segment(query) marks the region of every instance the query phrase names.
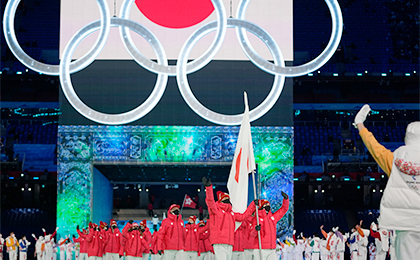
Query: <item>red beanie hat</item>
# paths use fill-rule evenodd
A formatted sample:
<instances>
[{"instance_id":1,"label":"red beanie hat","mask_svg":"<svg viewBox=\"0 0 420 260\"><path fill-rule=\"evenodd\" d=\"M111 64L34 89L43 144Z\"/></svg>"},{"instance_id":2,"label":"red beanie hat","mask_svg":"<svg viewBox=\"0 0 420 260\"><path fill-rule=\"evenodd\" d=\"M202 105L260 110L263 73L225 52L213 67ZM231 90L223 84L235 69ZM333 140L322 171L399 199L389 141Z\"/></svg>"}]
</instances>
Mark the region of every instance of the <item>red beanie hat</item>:
<instances>
[{"instance_id":1,"label":"red beanie hat","mask_svg":"<svg viewBox=\"0 0 420 260\"><path fill-rule=\"evenodd\" d=\"M262 209L263 206L268 203L269 204L271 203L267 200L263 199L260 200L259 201L259 209Z\"/></svg>"},{"instance_id":2,"label":"red beanie hat","mask_svg":"<svg viewBox=\"0 0 420 260\"><path fill-rule=\"evenodd\" d=\"M197 218L194 214L193 216L190 216L188 220L189 222L190 219L194 221L192 222L195 223Z\"/></svg>"},{"instance_id":3,"label":"red beanie hat","mask_svg":"<svg viewBox=\"0 0 420 260\"><path fill-rule=\"evenodd\" d=\"M146 227L147 226L147 222L145 218L144 220L140 222L140 225Z\"/></svg>"},{"instance_id":4,"label":"red beanie hat","mask_svg":"<svg viewBox=\"0 0 420 260\"><path fill-rule=\"evenodd\" d=\"M113 225L117 225L117 222L115 220L111 219L110 222L111 227Z\"/></svg>"},{"instance_id":5,"label":"red beanie hat","mask_svg":"<svg viewBox=\"0 0 420 260\"><path fill-rule=\"evenodd\" d=\"M226 198L230 199L230 197L228 193L225 193L221 191L218 191L217 193L217 197L219 202Z\"/></svg>"},{"instance_id":6,"label":"red beanie hat","mask_svg":"<svg viewBox=\"0 0 420 260\"><path fill-rule=\"evenodd\" d=\"M169 212L174 208L176 208L174 207L180 208L180 206L176 204L172 204L169 208Z\"/></svg>"}]
</instances>

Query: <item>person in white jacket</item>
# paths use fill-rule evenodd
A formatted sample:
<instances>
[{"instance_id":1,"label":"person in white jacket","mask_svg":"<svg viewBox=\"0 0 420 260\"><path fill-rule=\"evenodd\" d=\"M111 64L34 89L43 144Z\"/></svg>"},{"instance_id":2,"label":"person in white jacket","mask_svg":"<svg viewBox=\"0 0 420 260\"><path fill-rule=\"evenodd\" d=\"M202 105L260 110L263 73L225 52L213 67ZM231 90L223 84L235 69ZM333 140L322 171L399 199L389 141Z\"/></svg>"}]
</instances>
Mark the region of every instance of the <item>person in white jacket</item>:
<instances>
[{"instance_id":1,"label":"person in white jacket","mask_svg":"<svg viewBox=\"0 0 420 260\"><path fill-rule=\"evenodd\" d=\"M353 260L358 260L358 242L360 234L358 232L355 228L352 228L351 231L352 232L349 236L347 240L347 246L349 247L350 255L350 259Z\"/></svg>"},{"instance_id":2,"label":"person in white jacket","mask_svg":"<svg viewBox=\"0 0 420 260\"><path fill-rule=\"evenodd\" d=\"M35 253L37 260L43 260L43 259L45 252L45 247L44 238L43 236L39 236L38 240L35 235L36 234L32 234L32 235L36 241L35 248Z\"/></svg>"},{"instance_id":3,"label":"person in white jacket","mask_svg":"<svg viewBox=\"0 0 420 260\"><path fill-rule=\"evenodd\" d=\"M28 247L31 243L30 242L26 240L26 236L22 236L22 237L19 241L19 260L26 260L27 258L27 253Z\"/></svg>"},{"instance_id":4,"label":"person in white jacket","mask_svg":"<svg viewBox=\"0 0 420 260\"><path fill-rule=\"evenodd\" d=\"M354 122L364 143L371 154L380 167L389 177L380 205L380 213L379 224L381 228L389 230L395 230L396 234L395 243L395 249L396 259L418 259L420 255L420 214L420 127L420 121L410 123L407 127L404 141L405 145L400 147L392 152L377 142L372 133L370 133L364 125L367 116L370 111L370 105L364 105L356 116Z\"/></svg>"}]
</instances>

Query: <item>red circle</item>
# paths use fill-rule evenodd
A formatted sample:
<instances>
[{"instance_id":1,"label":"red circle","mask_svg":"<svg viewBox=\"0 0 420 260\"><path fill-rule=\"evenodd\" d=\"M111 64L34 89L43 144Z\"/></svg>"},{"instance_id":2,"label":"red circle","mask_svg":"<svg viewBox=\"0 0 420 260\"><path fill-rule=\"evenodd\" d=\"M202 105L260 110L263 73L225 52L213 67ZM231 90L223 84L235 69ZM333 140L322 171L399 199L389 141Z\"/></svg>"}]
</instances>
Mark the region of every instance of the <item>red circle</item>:
<instances>
[{"instance_id":1,"label":"red circle","mask_svg":"<svg viewBox=\"0 0 420 260\"><path fill-rule=\"evenodd\" d=\"M135 3L139 10L151 21L161 26L175 29L186 28L198 24L209 16L214 10L213 3L209 0L136 0Z\"/></svg>"}]
</instances>

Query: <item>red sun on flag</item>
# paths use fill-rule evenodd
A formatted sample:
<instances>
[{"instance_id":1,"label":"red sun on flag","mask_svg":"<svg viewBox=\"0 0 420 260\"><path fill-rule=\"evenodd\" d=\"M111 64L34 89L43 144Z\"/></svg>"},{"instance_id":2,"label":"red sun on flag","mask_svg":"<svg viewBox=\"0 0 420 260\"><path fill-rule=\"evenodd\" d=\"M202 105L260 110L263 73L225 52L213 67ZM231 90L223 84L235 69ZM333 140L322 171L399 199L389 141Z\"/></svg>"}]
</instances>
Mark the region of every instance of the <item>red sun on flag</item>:
<instances>
[{"instance_id":1,"label":"red sun on flag","mask_svg":"<svg viewBox=\"0 0 420 260\"><path fill-rule=\"evenodd\" d=\"M139 10L151 21L161 26L174 29L178 29L190 27L199 23L206 19L214 10L213 3L209 0L136 0L135 3Z\"/></svg>"}]
</instances>

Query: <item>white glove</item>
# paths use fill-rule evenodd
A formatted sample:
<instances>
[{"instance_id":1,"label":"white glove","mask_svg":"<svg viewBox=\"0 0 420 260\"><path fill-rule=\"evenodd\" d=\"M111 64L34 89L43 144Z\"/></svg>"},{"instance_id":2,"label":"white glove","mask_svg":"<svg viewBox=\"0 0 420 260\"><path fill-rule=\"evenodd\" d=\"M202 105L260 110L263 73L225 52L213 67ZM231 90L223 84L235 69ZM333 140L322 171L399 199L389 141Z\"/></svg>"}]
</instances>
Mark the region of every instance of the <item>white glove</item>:
<instances>
[{"instance_id":1,"label":"white glove","mask_svg":"<svg viewBox=\"0 0 420 260\"><path fill-rule=\"evenodd\" d=\"M293 233L294 236L296 234L296 230L294 230Z\"/></svg>"},{"instance_id":2,"label":"white glove","mask_svg":"<svg viewBox=\"0 0 420 260\"><path fill-rule=\"evenodd\" d=\"M58 228L60 227L56 227L56 230L60 229Z\"/></svg>"},{"instance_id":3,"label":"white glove","mask_svg":"<svg viewBox=\"0 0 420 260\"><path fill-rule=\"evenodd\" d=\"M32 237L36 238L35 234L32 234Z\"/></svg>"},{"instance_id":4,"label":"white glove","mask_svg":"<svg viewBox=\"0 0 420 260\"><path fill-rule=\"evenodd\" d=\"M365 104L356 115L355 119L354 120L354 124L356 124L363 123L366 119L367 116L371 109L369 105L367 104Z\"/></svg>"},{"instance_id":5,"label":"white glove","mask_svg":"<svg viewBox=\"0 0 420 260\"><path fill-rule=\"evenodd\" d=\"M43 228L42 229L42 230L45 234L46 230Z\"/></svg>"},{"instance_id":6,"label":"white glove","mask_svg":"<svg viewBox=\"0 0 420 260\"><path fill-rule=\"evenodd\" d=\"M337 233L338 227L334 227L336 228L332 228L332 230L335 234L336 231Z\"/></svg>"}]
</instances>

